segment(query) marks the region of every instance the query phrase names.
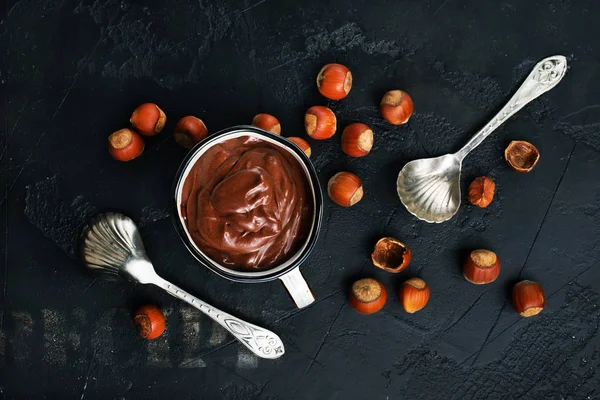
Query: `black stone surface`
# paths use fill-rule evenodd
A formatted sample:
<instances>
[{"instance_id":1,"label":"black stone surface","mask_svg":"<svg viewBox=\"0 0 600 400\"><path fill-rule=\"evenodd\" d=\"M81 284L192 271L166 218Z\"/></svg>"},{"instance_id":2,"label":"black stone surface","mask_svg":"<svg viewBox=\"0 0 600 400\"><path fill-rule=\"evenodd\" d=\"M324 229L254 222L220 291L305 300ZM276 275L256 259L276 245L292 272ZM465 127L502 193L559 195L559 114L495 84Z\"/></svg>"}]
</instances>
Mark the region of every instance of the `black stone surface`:
<instances>
[{"instance_id":1,"label":"black stone surface","mask_svg":"<svg viewBox=\"0 0 600 400\"><path fill-rule=\"evenodd\" d=\"M568 0L487 2L450 0L289 2L270 0L227 2L189 1L9 0L1 6L1 171L2 254L0 258L0 392L4 398L171 398L268 400L283 399L600 399L600 342L598 338L600 290L600 54L597 31L600 2ZM337 114L340 129L353 120L370 124L375 132L375 149L363 159L350 159L340 151L340 133L329 141L313 142L313 160L323 184L338 170L354 171L364 180L365 199L348 210L326 201L324 226L316 249L302 269L318 300L312 307L298 311L279 282L251 286L227 282L196 263L175 233L169 216L173 175L185 153L170 136L177 118L191 113L202 118L212 132L237 124L249 123L256 112L269 112L281 119L284 136L303 136L304 109L317 104L329 105ZM554 54L566 54L571 67L562 83L506 123L465 161L462 194L473 177L485 174L497 181L497 197L485 211L464 204L454 220L434 226L410 217L396 197L394 179L404 163L412 159L456 150L501 107L538 59ZM149 253L160 274L215 305L278 332L286 343L286 356L276 361L258 360L211 321L158 289L96 280L86 274L75 253L75 237L91 215L108 210L124 211L138 222ZM165 133L148 140L142 158L124 165L108 157L105 140L112 131L127 126L130 113L139 103L156 101L169 116ZM346 305L346 288L358 276L375 276L385 283L391 296L382 313L361 316ZM375 241L386 234L403 240L413 249L413 264L397 277L372 267L369 254ZM480 247L493 249L502 260L502 272L495 284L472 286L461 277L461 263L467 251ZM355 74L353 90L344 101L329 102L316 92L315 77L322 64L341 61ZM533 279L545 287L547 308L537 318L519 319L509 302L510 286L519 279ZM159 304L169 314L166 334L154 342L139 340L129 316L137 305L147 302ZM381 119L376 107L384 91L401 87L412 95L417 111L406 126L392 127ZM411 276L422 276L433 290L429 306L415 315L405 313L394 294L399 282ZM503 162L503 149L511 139L527 139L540 148L542 158L533 172L521 176Z\"/></svg>"}]
</instances>

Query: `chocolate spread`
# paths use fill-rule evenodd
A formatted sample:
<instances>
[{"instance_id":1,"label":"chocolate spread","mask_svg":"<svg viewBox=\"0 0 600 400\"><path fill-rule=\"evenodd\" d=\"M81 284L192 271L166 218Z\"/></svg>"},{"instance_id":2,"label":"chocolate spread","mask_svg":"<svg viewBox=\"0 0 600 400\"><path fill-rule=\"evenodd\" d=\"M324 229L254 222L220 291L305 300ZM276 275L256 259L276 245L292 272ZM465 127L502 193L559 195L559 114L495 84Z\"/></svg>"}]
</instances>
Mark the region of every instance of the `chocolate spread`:
<instances>
[{"instance_id":1,"label":"chocolate spread","mask_svg":"<svg viewBox=\"0 0 600 400\"><path fill-rule=\"evenodd\" d=\"M227 140L211 146L198 160L185 180L182 195L182 214L192 239L203 252L213 260L225 267L236 270L257 271L272 268L285 261L299 249L307 238L313 218L313 200L305 172L294 156L282 148L255 137L246 136Z\"/></svg>"}]
</instances>

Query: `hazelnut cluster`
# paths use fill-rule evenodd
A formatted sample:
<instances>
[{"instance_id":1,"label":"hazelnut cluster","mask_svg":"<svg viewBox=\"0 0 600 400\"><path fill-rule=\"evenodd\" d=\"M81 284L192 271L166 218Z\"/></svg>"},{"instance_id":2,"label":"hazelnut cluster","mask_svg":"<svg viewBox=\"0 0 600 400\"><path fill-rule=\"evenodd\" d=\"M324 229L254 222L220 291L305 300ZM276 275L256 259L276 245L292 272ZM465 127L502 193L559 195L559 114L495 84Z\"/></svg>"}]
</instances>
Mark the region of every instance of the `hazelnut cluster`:
<instances>
[{"instance_id":1,"label":"hazelnut cluster","mask_svg":"<svg viewBox=\"0 0 600 400\"><path fill-rule=\"evenodd\" d=\"M162 131L166 123L167 119L166 115L160 107L153 103L144 103L137 107L133 112L130 118L130 122L133 129L125 128L112 133L108 138L108 149L111 156L117 160L125 162L132 160L140 156L143 152L145 147L145 143L142 135L148 137L157 135ZM206 137L208 133L206 126L202 120L194 116L187 116L180 119L175 126L174 135L175 141L184 148L191 148Z\"/></svg>"},{"instance_id":2,"label":"hazelnut cluster","mask_svg":"<svg viewBox=\"0 0 600 400\"><path fill-rule=\"evenodd\" d=\"M500 275L500 260L494 252L484 249L479 249L470 252L463 265L463 275L466 281L478 285L489 284L495 281ZM397 273L405 270L411 261L411 251L407 245L394 238L384 237L377 242L371 256L372 261L375 266L388 272ZM358 312L364 314L371 314L382 309L387 300L387 293L382 283L372 278L367 278L356 281L352 286L349 297L349 303ZM524 317L530 317L536 315L542 311L545 305L545 297L541 286L536 282L525 280L518 283L513 287L512 296L513 307L518 314ZM405 311L409 313L414 313L424 308L428 303L431 293L430 289L424 279L413 277L400 284L397 293L399 299Z\"/></svg>"}]
</instances>

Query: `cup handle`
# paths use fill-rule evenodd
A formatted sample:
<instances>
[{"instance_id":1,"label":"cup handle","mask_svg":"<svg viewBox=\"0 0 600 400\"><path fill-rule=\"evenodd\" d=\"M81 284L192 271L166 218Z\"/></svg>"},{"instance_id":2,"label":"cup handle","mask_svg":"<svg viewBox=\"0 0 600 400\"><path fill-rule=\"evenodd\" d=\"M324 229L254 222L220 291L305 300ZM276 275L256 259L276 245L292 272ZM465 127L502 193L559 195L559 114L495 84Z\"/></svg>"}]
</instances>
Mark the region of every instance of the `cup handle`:
<instances>
[{"instance_id":1,"label":"cup handle","mask_svg":"<svg viewBox=\"0 0 600 400\"><path fill-rule=\"evenodd\" d=\"M281 280L284 284L290 295L296 304L298 308L303 308L313 303L315 299L307 283L301 273L299 268L295 268L286 274L280 277Z\"/></svg>"}]
</instances>

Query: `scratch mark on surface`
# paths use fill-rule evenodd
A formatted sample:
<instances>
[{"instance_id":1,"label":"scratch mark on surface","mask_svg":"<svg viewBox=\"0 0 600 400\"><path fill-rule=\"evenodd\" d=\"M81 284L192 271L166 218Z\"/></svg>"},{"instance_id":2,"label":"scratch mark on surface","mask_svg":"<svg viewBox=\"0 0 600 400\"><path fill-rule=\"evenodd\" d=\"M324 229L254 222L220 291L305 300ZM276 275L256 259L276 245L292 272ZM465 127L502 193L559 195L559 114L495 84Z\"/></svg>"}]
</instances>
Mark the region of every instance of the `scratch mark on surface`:
<instances>
[{"instance_id":1,"label":"scratch mark on surface","mask_svg":"<svg viewBox=\"0 0 600 400\"><path fill-rule=\"evenodd\" d=\"M445 1L444 1L433 14L434 17L450 0L447 0Z\"/></svg>"},{"instance_id":2,"label":"scratch mark on surface","mask_svg":"<svg viewBox=\"0 0 600 400\"><path fill-rule=\"evenodd\" d=\"M591 269L595 267L600 264L600 260L594 263L585 269L555 291L547 297L547 300L551 298L557 294L563 289L567 286L571 284L582 275Z\"/></svg>"},{"instance_id":3,"label":"scratch mark on surface","mask_svg":"<svg viewBox=\"0 0 600 400\"><path fill-rule=\"evenodd\" d=\"M89 289L97 282L98 278L94 278L94 279L82 292L82 294L86 292Z\"/></svg>"},{"instance_id":4,"label":"scratch mark on surface","mask_svg":"<svg viewBox=\"0 0 600 400\"><path fill-rule=\"evenodd\" d=\"M9 230L8 223L8 203L4 210L4 257L3 274L2 305L0 308L0 345L4 346L3 340L4 334L4 315L6 300L8 272L8 234ZM8 134L8 94L5 97L5 108L4 112L5 116L5 127L4 131L5 145L4 151L7 151L8 145L7 132ZM4 198L8 197L8 175L5 180L4 187L5 193ZM8 169L9 161L8 155L5 159L5 168ZM3 200L0 205L5 201Z\"/></svg>"},{"instance_id":5,"label":"scratch mark on surface","mask_svg":"<svg viewBox=\"0 0 600 400\"><path fill-rule=\"evenodd\" d=\"M74 78L72 83L66 92L54 113L52 119L54 120L60 111L64 103L74 87L79 76L81 72L81 68L80 70L78 70Z\"/></svg>"},{"instance_id":6,"label":"scratch mark on surface","mask_svg":"<svg viewBox=\"0 0 600 400\"><path fill-rule=\"evenodd\" d=\"M21 164L15 166L7 169L3 171L0 171L0 174L4 174L9 172L15 170L33 163L37 162L39 160L34 160Z\"/></svg>"},{"instance_id":7,"label":"scratch mark on surface","mask_svg":"<svg viewBox=\"0 0 600 400\"><path fill-rule=\"evenodd\" d=\"M30 160L33 155L34 152L43 138L47 132L43 132L34 146L29 155L16 177L6 191L5 194L4 198L0 202L0 206L6 201L9 193L12 189L16 183L23 172L26 166L30 164Z\"/></svg>"},{"instance_id":8,"label":"scratch mark on surface","mask_svg":"<svg viewBox=\"0 0 600 400\"><path fill-rule=\"evenodd\" d=\"M422 326L417 325L415 322L406 320L399 316L386 310L382 310L381 313L388 316L392 318L399 323L404 327L412 330L419 333L419 334L424 335L430 332L430 329Z\"/></svg>"},{"instance_id":9,"label":"scratch mark on surface","mask_svg":"<svg viewBox=\"0 0 600 400\"><path fill-rule=\"evenodd\" d=\"M396 205L388 217L382 229L382 232L384 232L388 227L397 211L402 203L398 203L400 204Z\"/></svg>"},{"instance_id":10,"label":"scratch mark on surface","mask_svg":"<svg viewBox=\"0 0 600 400\"><path fill-rule=\"evenodd\" d=\"M489 329L487 334L480 348L476 353L475 357L471 363L471 367L476 362L479 356L486 345L489 338L491 334L499 322L501 316L506 306L506 301L505 301L497 316L495 321L491 328ZM465 360L461 365L464 364Z\"/></svg>"},{"instance_id":11,"label":"scratch mark on surface","mask_svg":"<svg viewBox=\"0 0 600 400\"><path fill-rule=\"evenodd\" d=\"M235 375L246 382L258 388L260 385L246 377L240 374L234 369L230 368L223 364L220 364L218 365L227 371Z\"/></svg>"},{"instance_id":12,"label":"scratch mark on surface","mask_svg":"<svg viewBox=\"0 0 600 400\"><path fill-rule=\"evenodd\" d=\"M252 5L241 11L235 16L238 17L243 14L260 5L267 1L268 0L261 0L253 5Z\"/></svg>"},{"instance_id":13,"label":"scratch mark on surface","mask_svg":"<svg viewBox=\"0 0 600 400\"><path fill-rule=\"evenodd\" d=\"M251 26L250 25L251 20L252 22L252 17L250 13L248 13L245 17L244 22L248 30L248 36L250 43L251 47L251 51L250 54L255 54L253 55L255 56L251 57L252 61L253 71L255 78L258 75L256 65L256 47L255 49L253 30Z\"/></svg>"},{"instance_id":14,"label":"scratch mark on surface","mask_svg":"<svg viewBox=\"0 0 600 400\"><path fill-rule=\"evenodd\" d=\"M97 351L97 347L94 351L90 364L86 373L86 375L82 392L80 399L81 400L83 400L85 396L85 394L88 384L89 377L90 375L94 360L96 356Z\"/></svg>"},{"instance_id":15,"label":"scratch mark on surface","mask_svg":"<svg viewBox=\"0 0 600 400\"><path fill-rule=\"evenodd\" d=\"M361 274L364 269L368 264L369 261L371 261L369 256L369 258L367 260L366 258L364 262L363 260L363 263L361 267L361 269L360 269L358 274Z\"/></svg>"},{"instance_id":16,"label":"scratch mark on surface","mask_svg":"<svg viewBox=\"0 0 600 400\"><path fill-rule=\"evenodd\" d=\"M274 67L273 67L268 70L267 69L267 73L271 72L285 66L299 59L299 57L295 57L291 59ZM310 86L313 86L312 82Z\"/></svg>"},{"instance_id":17,"label":"scratch mark on surface","mask_svg":"<svg viewBox=\"0 0 600 400\"><path fill-rule=\"evenodd\" d=\"M19 123L23 113L28 104L28 99L26 99L25 104L20 110L15 123L9 134L6 130L5 135L5 145L1 157L0 155L0 160L4 157L7 152L8 146L8 144L14 133ZM8 110L5 111L8 113Z\"/></svg>"},{"instance_id":18,"label":"scratch mark on surface","mask_svg":"<svg viewBox=\"0 0 600 400\"><path fill-rule=\"evenodd\" d=\"M486 288L475 300L466 310L463 314L446 329L443 333L446 333L467 315L470 311L478 302L483 296L487 291L487 289Z\"/></svg>"},{"instance_id":19,"label":"scratch mark on surface","mask_svg":"<svg viewBox=\"0 0 600 400\"><path fill-rule=\"evenodd\" d=\"M298 315L304 312L310 308L304 308L302 309L295 309L279 318L274 321L274 323L276 323L281 322ZM342 292L343 291L338 289L330 294L312 303L311 309L315 307L313 306L321 302Z\"/></svg>"},{"instance_id":20,"label":"scratch mark on surface","mask_svg":"<svg viewBox=\"0 0 600 400\"><path fill-rule=\"evenodd\" d=\"M529 258L536 243L540 233L547 218L548 214L551 209L556 195L560 187L564 177L568 169L569 164L572 156L575 150L577 143L575 143L570 153L564 168L557 185L551 198L540 225L528 252L525 260L520 270L518 276L520 280L523 270L524 270Z\"/></svg>"},{"instance_id":21,"label":"scratch mark on surface","mask_svg":"<svg viewBox=\"0 0 600 400\"><path fill-rule=\"evenodd\" d=\"M187 360L186 360L179 365L180 368L186 368L190 367L197 368L201 368L206 367L206 364L202 357L195 357L195 358Z\"/></svg>"},{"instance_id":22,"label":"scratch mark on surface","mask_svg":"<svg viewBox=\"0 0 600 400\"><path fill-rule=\"evenodd\" d=\"M337 340L343 337L350 336L367 336L367 334L362 332L356 331L347 331L349 332L345 332L337 336L331 338L331 340Z\"/></svg>"},{"instance_id":23,"label":"scratch mark on surface","mask_svg":"<svg viewBox=\"0 0 600 400\"><path fill-rule=\"evenodd\" d=\"M8 19L8 18L13 11L17 6L18 5L21 3L21 0L19 0L11 7L6 16L6 19Z\"/></svg>"},{"instance_id":24,"label":"scratch mark on surface","mask_svg":"<svg viewBox=\"0 0 600 400\"><path fill-rule=\"evenodd\" d=\"M579 113L587 110L600 107L600 104L593 104L595 105L590 105L583 108L579 110L573 112L560 118L562 120L566 119Z\"/></svg>"},{"instance_id":25,"label":"scratch mark on surface","mask_svg":"<svg viewBox=\"0 0 600 400\"><path fill-rule=\"evenodd\" d=\"M310 370L316 361L318 356L324 345L329 335L330 335L331 329L339 317L343 309L344 309L345 303L342 302L342 304L337 313L333 321L330 325L318 349L313 359L311 359L311 362L305 372L306 375Z\"/></svg>"}]
</instances>

